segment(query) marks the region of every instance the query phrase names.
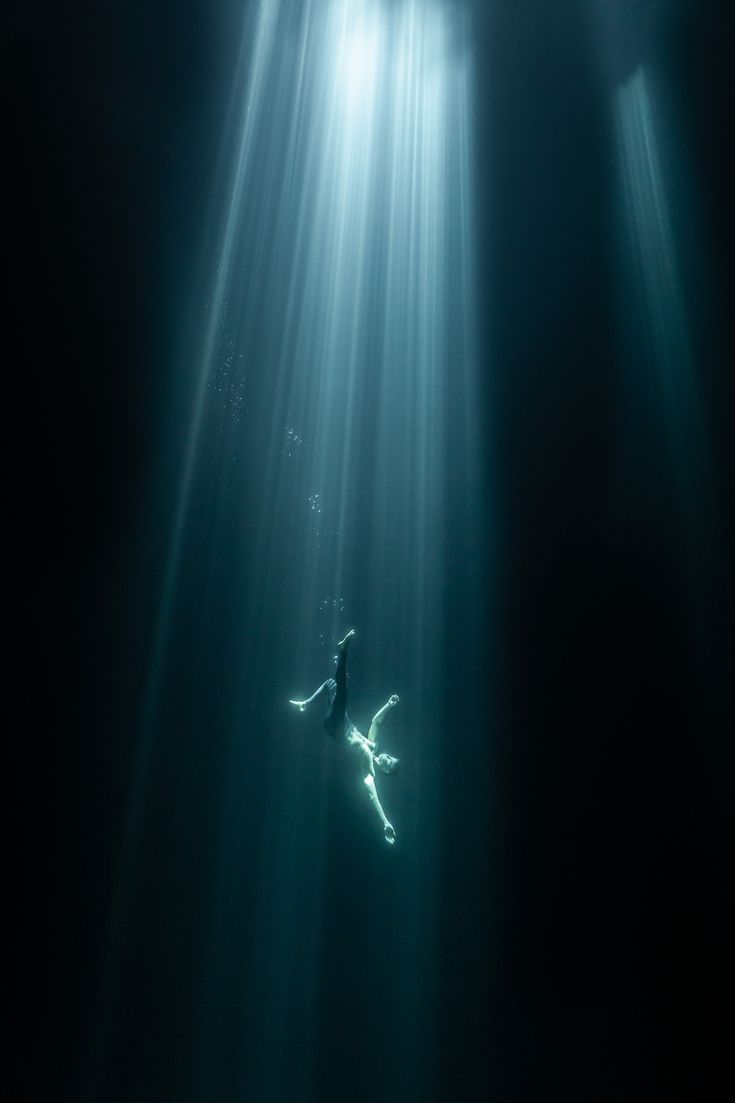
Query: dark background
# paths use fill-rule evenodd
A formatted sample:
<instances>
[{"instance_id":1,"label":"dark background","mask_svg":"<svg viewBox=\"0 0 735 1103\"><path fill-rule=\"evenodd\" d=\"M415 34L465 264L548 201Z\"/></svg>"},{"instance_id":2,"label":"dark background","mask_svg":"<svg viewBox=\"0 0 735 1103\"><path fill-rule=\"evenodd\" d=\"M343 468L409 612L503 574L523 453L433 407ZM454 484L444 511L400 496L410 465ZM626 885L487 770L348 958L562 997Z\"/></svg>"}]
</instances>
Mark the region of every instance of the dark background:
<instances>
[{"instance_id":1,"label":"dark background","mask_svg":"<svg viewBox=\"0 0 735 1103\"><path fill-rule=\"evenodd\" d=\"M499 659L476 644L470 669L496 693L502 724L489 734L481 716L466 716L454 735L460 760L446 777L441 887L442 1012L437 1099L627 1101L708 1099L729 1069L732 907L732 594L725 581L733 543L729 488L732 465L731 184L728 175L731 14L727 3L605 4L600 41L592 42L584 3L479 4L476 21L481 289L491 323L483 337L487 461L499 475L500 567L486 603L503 650ZM94 989L115 834L134 751L132 690L143 678L165 526L152 524L131 573L113 569L129 549L129 525L142 496L168 384L158 369L167 333L182 324L237 46L237 12L190 0L169 7L131 3L37 8L21 17L14 40L9 148L16 194L5 213L12 244L12 399L11 539L20 556L17 646L21 675L7 697L19 710L7 738L19 757L10 848L18 857L21 938L14 951L21 981L18 1097L54 1101L86 1098L73 1076ZM697 264L712 275L706 327L694 317L694 344L722 511L716 604L706 613L704 672L677 535L675 498L660 441L641 442L637 477L620 489L612 475L618 420L612 314L614 237L610 89L645 56L666 89L702 211ZM350 1054L327 1044L340 1014L330 1003L326 985L318 1098L367 1097L371 1083L351 1079ZM146 1055L153 1095L121 1090L120 1100L193 1099L175 1073L176 1034L164 1026ZM459 684L468 671L458 581L457 616L448 626L449 677ZM119 735L114 745L94 740L100 717ZM233 1098L225 1074L203 1099ZM133 977L127 997L132 1020L143 984Z\"/></svg>"}]
</instances>

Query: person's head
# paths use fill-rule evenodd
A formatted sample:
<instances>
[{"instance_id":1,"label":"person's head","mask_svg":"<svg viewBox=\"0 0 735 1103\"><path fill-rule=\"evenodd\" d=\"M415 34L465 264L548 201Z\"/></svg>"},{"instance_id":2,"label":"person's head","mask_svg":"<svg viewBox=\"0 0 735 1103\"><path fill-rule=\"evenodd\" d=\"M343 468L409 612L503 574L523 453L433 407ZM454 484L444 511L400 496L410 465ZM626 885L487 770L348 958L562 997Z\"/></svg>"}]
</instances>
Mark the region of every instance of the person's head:
<instances>
[{"instance_id":1,"label":"person's head","mask_svg":"<svg viewBox=\"0 0 735 1103\"><path fill-rule=\"evenodd\" d=\"M399 759L387 753L382 753L374 758L374 762L382 772L389 775L397 773L399 768Z\"/></svg>"}]
</instances>

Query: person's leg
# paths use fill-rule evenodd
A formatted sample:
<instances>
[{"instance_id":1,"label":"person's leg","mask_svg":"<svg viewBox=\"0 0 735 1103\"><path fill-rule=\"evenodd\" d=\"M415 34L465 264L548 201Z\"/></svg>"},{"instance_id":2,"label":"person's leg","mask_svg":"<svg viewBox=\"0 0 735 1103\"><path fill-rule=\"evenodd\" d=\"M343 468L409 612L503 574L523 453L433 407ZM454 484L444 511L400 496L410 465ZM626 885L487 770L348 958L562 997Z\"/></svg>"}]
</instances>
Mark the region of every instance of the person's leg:
<instances>
[{"instance_id":1,"label":"person's leg","mask_svg":"<svg viewBox=\"0 0 735 1103\"><path fill-rule=\"evenodd\" d=\"M298 707L302 712L309 705L313 703L321 697L324 693L328 693L331 683L333 683L333 679L328 679L307 699L302 701L296 700L291 700L290 703Z\"/></svg>"},{"instance_id":2,"label":"person's leg","mask_svg":"<svg viewBox=\"0 0 735 1103\"><path fill-rule=\"evenodd\" d=\"M347 693L346 667L347 657L347 647L340 648L337 665L335 672L335 689L334 698L332 703L334 708L344 714L346 709Z\"/></svg>"},{"instance_id":3,"label":"person's leg","mask_svg":"<svg viewBox=\"0 0 735 1103\"><path fill-rule=\"evenodd\" d=\"M337 666L335 673L335 677L329 690L330 700L330 707L324 725L330 734L342 735L345 725L347 694L346 667L348 645L354 633L353 628L340 643Z\"/></svg>"}]
</instances>

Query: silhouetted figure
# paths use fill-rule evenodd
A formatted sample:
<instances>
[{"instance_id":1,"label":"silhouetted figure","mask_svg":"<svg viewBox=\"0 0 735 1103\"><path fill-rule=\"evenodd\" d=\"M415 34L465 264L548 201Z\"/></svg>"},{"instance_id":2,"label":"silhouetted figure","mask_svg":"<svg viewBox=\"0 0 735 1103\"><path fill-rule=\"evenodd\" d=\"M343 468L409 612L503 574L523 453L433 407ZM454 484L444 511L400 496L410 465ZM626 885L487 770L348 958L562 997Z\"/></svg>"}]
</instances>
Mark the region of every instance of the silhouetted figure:
<instances>
[{"instance_id":1,"label":"silhouetted figure","mask_svg":"<svg viewBox=\"0 0 735 1103\"><path fill-rule=\"evenodd\" d=\"M329 710L324 722L324 727L333 739L347 750L361 774L371 802L381 821L386 842L392 846L396 839L395 830L386 817L376 791L375 778L375 767L387 774L396 774L400 762L397 758L386 753L377 754L379 728L386 713L398 703L399 699L395 693L374 716L367 737L360 733L347 712L347 693L346 668L348 647L356 632L352 628L338 645L339 653L334 679L328 679L305 701L289 701L302 711L326 693L329 703Z\"/></svg>"}]
</instances>

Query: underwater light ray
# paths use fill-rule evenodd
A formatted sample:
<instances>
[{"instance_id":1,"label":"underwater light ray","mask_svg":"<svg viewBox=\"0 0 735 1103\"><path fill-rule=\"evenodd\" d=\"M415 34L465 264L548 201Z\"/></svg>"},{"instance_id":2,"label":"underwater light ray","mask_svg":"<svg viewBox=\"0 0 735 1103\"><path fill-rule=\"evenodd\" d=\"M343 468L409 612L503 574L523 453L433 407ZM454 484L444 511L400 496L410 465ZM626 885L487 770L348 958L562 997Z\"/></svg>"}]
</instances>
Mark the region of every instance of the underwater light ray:
<instances>
[{"instance_id":1,"label":"underwater light ray","mask_svg":"<svg viewBox=\"0 0 735 1103\"><path fill-rule=\"evenodd\" d=\"M717 601L718 593L730 592L713 459L705 421L703 399L681 274L669 186L662 165L659 115L647 69L642 65L616 93L616 117L622 191L628 236L627 277L636 289L652 372L649 379L644 374L634 382L636 397L643 395L653 422L661 420L669 450L666 459L672 479L673 503L689 590L689 607L697 648L700 674L709 708L718 699L719 687L726 679L712 642L722 613Z\"/></svg>"},{"instance_id":2,"label":"underwater light ray","mask_svg":"<svg viewBox=\"0 0 735 1103\"><path fill-rule=\"evenodd\" d=\"M672 460L690 532L712 522L711 470L702 411L702 404L675 250L674 237L661 168L650 96L644 68L640 68L618 92L617 107L618 129L630 237L639 285L642 291L657 371L657 378L668 427ZM693 516L703 510L710 515L709 519Z\"/></svg>"},{"instance_id":3,"label":"underwater light ray","mask_svg":"<svg viewBox=\"0 0 735 1103\"><path fill-rule=\"evenodd\" d=\"M249 55L251 63L240 115L238 148L230 178L224 219L219 223L221 247L209 301L209 312L200 345L188 433L181 463L182 470L176 495L154 631L136 749L129 784L125 822L121 832L116 874L108 908L108 926L104 956L99 970L97 1011L85 1052L86 1078L91 1086L105 1077L114 1041L127 945L128 916L143 839L146 781L155 749L155 727L169 647L169 635L185 541L194 476L200 452L204 412L222 314L244 192L244 185L254 134L254 122L260 111L265 78L274 44L275 18L281 0L264 0L258 7ZM233 93L227 118L231 121L237 114L237 97ZM238 78L246 68L242 63L245 50L239 51ZM247 19L244 38L252 38Z\"/></svg>"},{"instance_id":4,"label":"underwater light ray","mask_svg":"<svg viewBox=\"0 0 735 1103\"><path fill-rule=\"evenodd\" d=\"M204 579L195 599L201 634L194 669L204 665L226 576L228 614L237 621L229 654L231 699L218 705L218 722L227 730L218 770L218 807L201 811L212 821L218 848L208 874L208 930L200 967L202 1088L227 1033L255 1031L264 1044L242 1056L243 1096L256 1085L260 1101L313 1099L316 1029L307 1012L319 989L336 765L316 715L307 721L287 711L288 698L327 676L334 642L361 610L355 703L362 730L390 691L404 694L404 710L386 730L386 745L404 757L401 779L385 795L398 829L395 936L404 952L366 945L365 968L378 968L385 953L392 959L385 995L395 1020L386 1047L403 1101L425 1099L432 1071L421 1058L435 1023L439 802L441 748L443 587L448 483L462 502L470 502L477 445L465 439L457 455L447 446L448 410L467 407L466 436L476 432L476 370L470 329L472 284L472 202L466 180L470 165L468 43L447 55L456 10L434 0L289 3L263 0L253 14L252 64L241 70L243 114L222 205L217 265L193 377L191 410L150 677L144 743L152 753L182 567ZM247 385L247 408L234 410L211 385L226 320L234 321L232 379ZM253 943L235 953L243 900L251 907ZM273 1067L276 1040L294 1056L290 1066ZM221 990L232 966L241 984L226 1002ZM256 798L266 814L253 824L248 803ZM248 552L233 566L234 535ZM241 869L245 854L257 900ZM194 533L193 515L210 527Z\"/></svg>"}]
</instances>

